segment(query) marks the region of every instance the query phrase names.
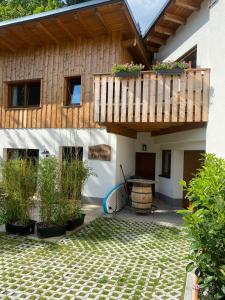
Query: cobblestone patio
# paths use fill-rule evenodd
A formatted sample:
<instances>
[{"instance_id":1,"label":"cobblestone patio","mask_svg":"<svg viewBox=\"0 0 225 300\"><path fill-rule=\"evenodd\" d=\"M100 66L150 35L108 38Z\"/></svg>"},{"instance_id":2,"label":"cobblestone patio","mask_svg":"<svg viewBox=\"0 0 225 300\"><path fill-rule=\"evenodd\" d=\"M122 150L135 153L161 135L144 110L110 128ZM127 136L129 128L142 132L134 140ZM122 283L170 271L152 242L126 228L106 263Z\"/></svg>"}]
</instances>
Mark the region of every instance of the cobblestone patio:
<instances>
[{"instance_id":1,"label":"cobblestone patio","mask_svg":"<svg viewBox=\"0 0 225 300\"><path fill-rule=\"evenodd\" d=\"M97 219L71 236L54 243L40 241L19 237L8 236L0 233L0 299L113 299L149 299L161 299L170 300L181 299L184 290L186 256L188 252L188 245L181 231L175 228L167 228L157 224L140 222L131 222L114 217Z\"/></svg>"}]
</instances>

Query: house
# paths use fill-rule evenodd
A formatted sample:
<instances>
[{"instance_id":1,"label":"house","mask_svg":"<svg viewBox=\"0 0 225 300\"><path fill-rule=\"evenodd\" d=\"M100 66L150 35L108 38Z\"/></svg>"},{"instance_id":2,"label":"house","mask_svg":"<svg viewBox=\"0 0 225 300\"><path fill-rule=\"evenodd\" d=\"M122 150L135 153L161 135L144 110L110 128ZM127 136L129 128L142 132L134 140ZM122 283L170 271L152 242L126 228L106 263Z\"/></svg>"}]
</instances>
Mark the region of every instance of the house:
<instances>
[{"instance_id":1,"label":"house","mask_svg":"<svg viewBox=\"0 0 225 300\"><path fill-rule=\"evenodd\" d=\"M225 6L223 1L203 1L184 0L168 1L143 38L135 23L128 5L125 0L95 0L69 7L0 23L0 159L7 159L18 149L21 156L27 151L32 156L40 156L46 153L54 154L66 160L71 153L76 153L91 166L98 177L91 177L86 184L84 194L88 197L102 199L113 186L123 180L120 167L122 163L126 177L136 175L156 180L155 191L161 198L176 206L183 205L183 192L178 181L183 178L188 180L200 165L199 160L201 153L208 151L223 156L225 146L221 139L221 131L225 125L223 115L223 86L220 82L223 62L221 60L225 46L223 41L224 25L223 13ZM160 76L149 69L153 59L170 60L184 59L192 63L192 67L179 76ZM138 79L116 78L110 74L112 66L117 63L125 63L131 61L144 64L146 69Z\"/></svg>"}]
</instances>

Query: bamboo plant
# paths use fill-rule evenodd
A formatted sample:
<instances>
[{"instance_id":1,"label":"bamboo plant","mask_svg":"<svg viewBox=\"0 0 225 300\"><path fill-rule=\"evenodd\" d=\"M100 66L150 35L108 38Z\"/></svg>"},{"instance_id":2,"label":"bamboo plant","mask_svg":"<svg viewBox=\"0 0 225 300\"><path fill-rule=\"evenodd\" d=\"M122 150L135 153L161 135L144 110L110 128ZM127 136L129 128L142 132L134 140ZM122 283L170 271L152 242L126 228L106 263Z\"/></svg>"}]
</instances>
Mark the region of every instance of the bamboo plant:
<instances>
[{"instance_id":1,"label":"bamboo plant","mask_svg":"<svg viewBox=\"0 0 225 300\"><path fill-rule=\"evenodd\" d=\"M4 161L1 164L1 172L2 178L1 187L3 194L3 206L1 216L4 217L4 223L17 224L26 224L30 221L30 217L31 211L33 204L33 197L36 191L37 177L37 168L31 160L25 159L21 159L17 158L12 160Z\"/></svg>"}]
</instances>

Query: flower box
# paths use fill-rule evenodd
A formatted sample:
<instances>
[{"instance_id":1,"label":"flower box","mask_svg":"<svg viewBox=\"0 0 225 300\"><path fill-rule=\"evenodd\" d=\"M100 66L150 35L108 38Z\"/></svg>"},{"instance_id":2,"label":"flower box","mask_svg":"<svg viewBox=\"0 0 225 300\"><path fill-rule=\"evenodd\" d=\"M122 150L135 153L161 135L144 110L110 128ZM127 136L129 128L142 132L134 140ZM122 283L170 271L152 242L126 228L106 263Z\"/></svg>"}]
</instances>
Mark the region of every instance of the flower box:
<instances>
[{"instance_id":1,"label":"flower box","mask_svg":"<svg viewBox=\"0 0 225 300\"><path fill-rule=\"evenodd\" d=\"M26 224L18 224L14 223L11 224L9 223L5 225L6 231L6 232L10 234L21 235L25 235L34 234L35 227L36 221L32 220L31 220Z\"/></svg>"},{"instance_id":2,"label":"flower box","mask_svg":"<svg viewBox=\"0 0 225 300\"><path fill-rule=\"evenodd\" d=\"M183 73L184 71L185 70L180 68L177 68L173 69L165 69L157 70L157 73L161 75L179 75Z\"/></svg>"},{"instance_id":3,"label":"flower box","mask_svg":"<svg viewBox=\"0 0 225 300\"><path fill-rule=\"evenodd\" d=\"M48 238L52 237L61 236L65 234L66 232L66 226L64 225L59 225L47 224L43 222L39 222L38 224L37 222L37 234L39 238Z\"/></svg>"},{"instance_id":4,"label":"flower box","mask_svg":"<svg viewBox=\"0 0 225 300\"><path fill-rule=\"evenodd\" d=\"M116 72L114 75L115 77L128 78L136 78L140 76L141 74L141 72L139 71L134 72L130 72L118 71L120 72Z\"/></svg>"},{"instance_id":5,"label":"flower box","mask_svg":"<svg viewBox=\"0 0 225 300\"><path fill-rule=\"evenodd\" d=\"M67 231L71 231L80 226L84 224L85 214L82 214L80 218L77 218L70 220L67 221L66 228Z\"/></svg>"}]
</instances>

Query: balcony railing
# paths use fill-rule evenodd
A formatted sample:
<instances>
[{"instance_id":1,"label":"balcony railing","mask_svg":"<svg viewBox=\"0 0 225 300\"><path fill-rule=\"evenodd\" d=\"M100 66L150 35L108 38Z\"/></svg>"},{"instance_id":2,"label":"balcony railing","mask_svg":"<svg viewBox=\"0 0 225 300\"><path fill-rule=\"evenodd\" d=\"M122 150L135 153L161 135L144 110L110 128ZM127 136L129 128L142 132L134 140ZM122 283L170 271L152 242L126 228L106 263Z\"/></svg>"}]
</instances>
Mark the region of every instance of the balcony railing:
<instances>
[{"instance_id":1,"label":"balcony railing","mask_svg":"<svg viewBox=\"0 0 225 300\"><path fill-rule=\"evenodd\" d=\"M193 122L207 122L208 118L210 75L210 69L187 69L180 75L159 75L151 71L143 72L139 78L120 78L105 74L95 75L94 82L94 121L100 123L151 123L174 122L178 123Z\"/></svg>"}]
</instances>

